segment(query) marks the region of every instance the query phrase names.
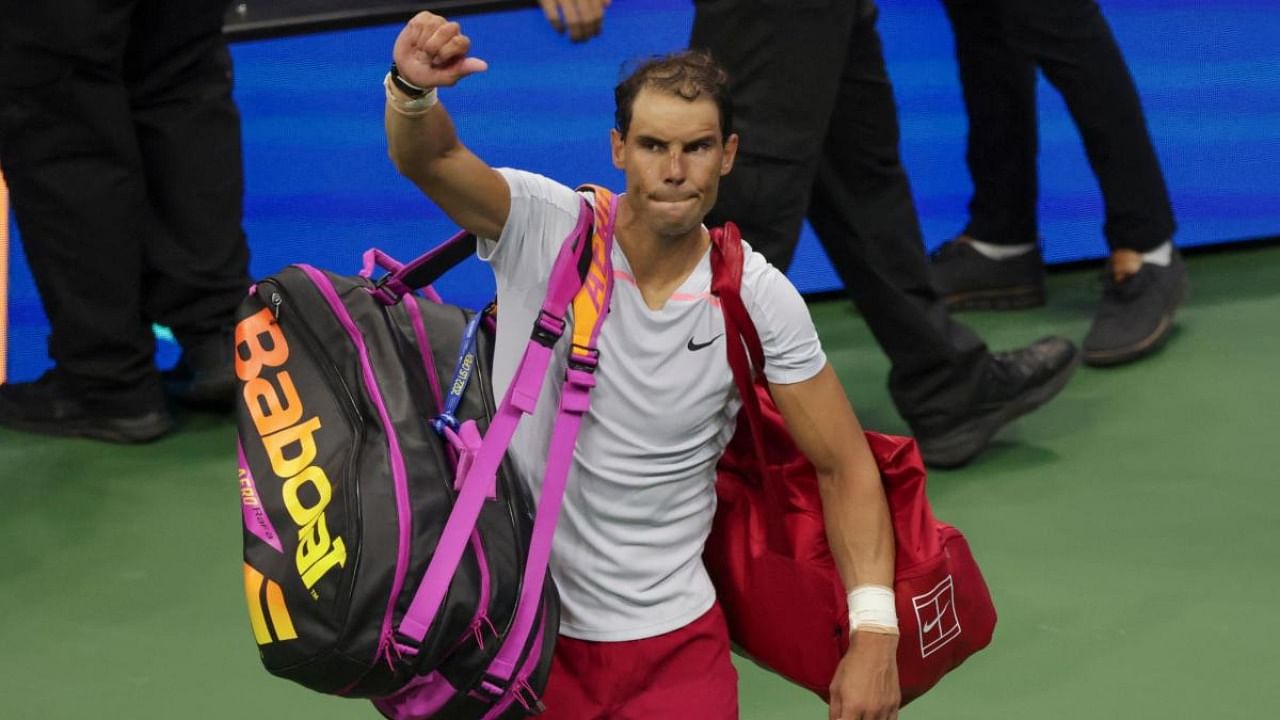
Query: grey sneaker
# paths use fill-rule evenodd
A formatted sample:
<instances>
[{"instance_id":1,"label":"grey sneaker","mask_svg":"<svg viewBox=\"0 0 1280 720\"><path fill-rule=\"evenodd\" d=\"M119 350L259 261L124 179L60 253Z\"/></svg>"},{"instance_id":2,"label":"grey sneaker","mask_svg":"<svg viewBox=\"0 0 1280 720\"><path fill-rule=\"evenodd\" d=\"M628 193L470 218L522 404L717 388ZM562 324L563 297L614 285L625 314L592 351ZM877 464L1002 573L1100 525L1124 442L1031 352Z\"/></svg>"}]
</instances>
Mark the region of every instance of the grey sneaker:
<instances>
[{"instance_id":1,"label":"grey sneaker","mask_svg":"<svg viewBox=\"0 0 1280 720\"><path fill-rule=\"evenodd\" d=\"M1109 267L1105 272L1103 296L1083 345L1085 363L1094 366L1118 365L1141 358L1159 349L1168 338L1173 327L1176 309L1186 300L1189 293L1188 275L1180 254L1175 249L1168 267L1145 263L1137 273L1118 283L1114 280Z\"/></svg>"},{"instance_id":2,"label":"grey sneaker","mask_svg":"<svg viewBox=\"0 0 1280 720\"><path fill-rule=\"evenodd\" d=\"M1045 304L1045 271L1039 249L1009 259L994 260L985 256L964 239L958 238L945 243L931 254L930 277L935 288L949 308L953 310L979 309L1006 310L1036 307Z\"/></svg>"}]
</instances>

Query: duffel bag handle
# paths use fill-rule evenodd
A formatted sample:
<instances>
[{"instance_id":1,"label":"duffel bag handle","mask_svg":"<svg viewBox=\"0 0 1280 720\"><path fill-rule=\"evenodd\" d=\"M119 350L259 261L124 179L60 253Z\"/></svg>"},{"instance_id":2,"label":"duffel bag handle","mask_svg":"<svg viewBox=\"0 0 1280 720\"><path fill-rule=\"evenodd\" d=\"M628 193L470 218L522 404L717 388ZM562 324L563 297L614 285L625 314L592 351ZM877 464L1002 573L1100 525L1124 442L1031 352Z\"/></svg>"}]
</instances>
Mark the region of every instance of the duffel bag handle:
<instances>
[{"instance_id":1,"label":"duffel bag handle","mask_svg":"<svg viewBox=\"0 0 1280 720\"><path fill-rule=\"evenodd\" d=\"M395 305L405 295L422 289L428 298L437 302L441 299L430 287L438 278L474 253L476 239L474 235L465 231L461 231L441 244L408 263L403 264L375 247L364 252L361 276L372 278L375 267L387 271L368 291L384 305Z\"/></svg>"},{"instance_id":2,"label":"duffel bag handle","mask_svg":"<svg viewBox=\"0 0 1280 720\"><path fill-rule=\"evenodd\" d=\"M404 265L378 248L371 248L366 250L362 256L362 267L358 275L365 278L372 278L375 269L379 268L390 273L401 269Z\"/></svg>"}]
</instances>

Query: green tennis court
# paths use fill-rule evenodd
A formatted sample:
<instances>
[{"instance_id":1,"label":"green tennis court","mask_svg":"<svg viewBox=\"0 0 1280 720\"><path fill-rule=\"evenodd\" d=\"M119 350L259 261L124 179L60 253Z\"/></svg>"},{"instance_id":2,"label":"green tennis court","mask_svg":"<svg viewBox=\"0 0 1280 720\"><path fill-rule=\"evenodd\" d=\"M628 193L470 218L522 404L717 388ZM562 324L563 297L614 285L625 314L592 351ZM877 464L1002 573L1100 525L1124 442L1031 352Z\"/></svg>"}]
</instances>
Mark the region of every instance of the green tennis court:
<instances>
[{"instance_id":1,"label":"green tennis court","mask_svg":"<svg viewBox=\"0 0 1280 720\"><path fill-rule=\"evenodd\" d=\"M940 517L964 529L988 577L1001 617L993 644L902 714L912 720L983 718L1280 718L1280 395L1280 248L1272 246L1191 257L1193 297L1167 350L1143 363L1105 371L1083 368L1054 404L1013 426L972 468L933 474L929 492ZM240 513L230 420L193 414L181 432L153 446L129 448L0 432L0 718L18 720L91 718L298 719L377 718L371 705L318 696L267 675L259 665L244 606L240 552ZM865 327L842 301L813 306L828 351L868 428L902 433L884 388L885 362ZM998 349L1049 333L1083 336L1098 292L1093 270L1052 275L1050 306L1032 312L964 316ZM826 718L820 701L745 663L740 663L743 720Z\"/></svg>"}]
</instances>

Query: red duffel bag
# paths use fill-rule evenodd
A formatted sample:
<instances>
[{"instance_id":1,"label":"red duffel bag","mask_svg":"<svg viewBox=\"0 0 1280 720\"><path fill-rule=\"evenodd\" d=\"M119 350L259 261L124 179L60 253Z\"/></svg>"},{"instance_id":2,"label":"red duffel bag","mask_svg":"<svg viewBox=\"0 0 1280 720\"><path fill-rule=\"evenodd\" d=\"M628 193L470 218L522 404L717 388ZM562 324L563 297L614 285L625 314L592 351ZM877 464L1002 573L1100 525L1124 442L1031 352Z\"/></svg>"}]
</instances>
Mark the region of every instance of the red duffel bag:
<instances>
[{"instance_id":1,"label":"red duffel bag","mask_svg":"<svg viewBox=\"0 0 1280 720\"><path fill-rule=\"evenodd\" d=\"M718 466L718 507L704 556L737 649L752 660L828 700L828 687L848 644L849 627L846 595L827 543L816 471L794 444L759 372L753 377L750 367L763 368L763 353L759 339L739 295L743 256L738 230L731 224L712 232L713 293L720 298L725 317L728 354L744 404L737 430ZM961 532L934 517L925 493L926 469L913 439L866 432L866 438L878 464L892 517L896 546L894 590L901 634L897 660L903 705L930 689L941 677L990 642L997 617L988 588Z\"/></svg>"}]
</instances>

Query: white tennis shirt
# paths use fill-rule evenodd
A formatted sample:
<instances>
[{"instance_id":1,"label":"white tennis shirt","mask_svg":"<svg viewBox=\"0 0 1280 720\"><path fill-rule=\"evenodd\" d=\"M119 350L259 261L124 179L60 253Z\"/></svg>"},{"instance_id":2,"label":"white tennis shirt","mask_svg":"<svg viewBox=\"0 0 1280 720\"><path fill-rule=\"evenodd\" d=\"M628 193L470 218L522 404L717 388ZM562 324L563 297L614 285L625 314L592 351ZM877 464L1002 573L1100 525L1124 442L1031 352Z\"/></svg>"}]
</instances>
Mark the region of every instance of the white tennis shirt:
<instances>
[{"instance_id":1,"label":"white tennis shirt","mask_svg":"<svg viewBox=\"0 0 1280 720\"><path fill-rule=\"evenodd\" d=\"M626 641L659 635L689 624L711 608L716 594L700 558L715 510L715 466L733 432L740 401L726 357L723 314L710 292L711 272L709 252L660 311L646 307L621 247L613 244L614 286L610 311L599 336L600 361L589 412L583 420L553 546L551 566L562 599L562 634L592 641ZM576 224L580 197L570 188L532 173L502 168L511 193L511 211L499 240L480 239L478 251L496 274L499 312L493 378L495 396L501 398L510 384L546 292L549 273L562 241ZM827 361L805 303L784 275L744 243L743 300L760 334L766 358L766 378L787 385L812 378ZM568 330L557 347L535 414L522 420L509 451L518 470L539 493L567 358Z\"/></svg>"}]
</instances>

